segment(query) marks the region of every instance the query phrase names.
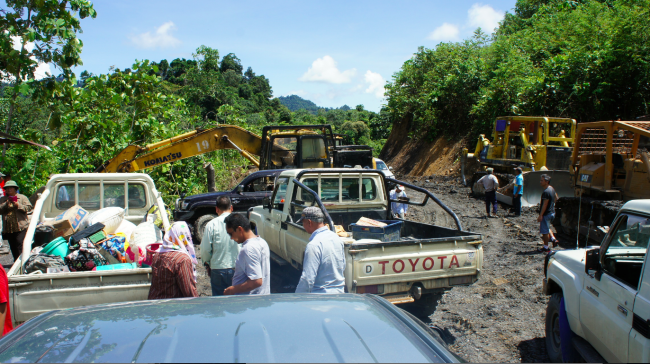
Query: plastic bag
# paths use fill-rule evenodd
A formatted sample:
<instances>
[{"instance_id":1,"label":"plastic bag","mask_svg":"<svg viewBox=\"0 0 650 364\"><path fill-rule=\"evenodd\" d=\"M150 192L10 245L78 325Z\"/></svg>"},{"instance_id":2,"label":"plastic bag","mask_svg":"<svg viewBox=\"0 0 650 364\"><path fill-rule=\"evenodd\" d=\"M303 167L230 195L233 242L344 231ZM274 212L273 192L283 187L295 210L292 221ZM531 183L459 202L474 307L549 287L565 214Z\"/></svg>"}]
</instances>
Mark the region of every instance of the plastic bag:
<instances>
[{"instance_id":1,"label":"plastic bag","mask_svg":"<svg viewBox=\"0 0 650 364\"><path fill-rule=\"evenodd\" d=\"M25 272L29 274L35 271L40 271L43 273L47 273L47 268L62 268L66 266L66 265L61 257L54 255L50 255L37 253L30 256L26 262L25 267Z\"/></svg>"},{"instance_id":2,"label":"plastic bag","mask_svg":"<svg viewBox=\"0 0 650 364\"><path fill-rule=\"evenodd\" d=\"M113 234L118 228L122 222L124 218L124 209L119 207L108 207L96 211L91 214L86 218L82 222L81 230L96 223L101 223L105 225L104 231L108 234Z\"/></svg>"},{"instance_id":3,"label":"plastic bag","mask_svg":"<svg viewBox=\"0 0 650 364\"><path fill-rule=\"evenodd\" d=\"M127 238L127 241L129 241L131 236L133 232L136 228L137 226L131 222L125 219L124 219L115 231L116 236L117 235L121 233L122 234Z\"/></svg>"},{"instance_id":4,"label":"plastic bag","mask_svg":"<svg viewBox=\"0 0 650 364\"><path fill-rule=\"evenodd\" d=\"M146 246L158 242L162 242L162 231L152 222L143 222L137 226L134 230L130 240L129 241L129 246L130 252L127 252L128 259L132 259L133 262L137 262L140 264L142 259L146 253Z\"/></svg>"},{"instance_id":5,"label":"plastic bag","mask_svg":"<svg viewBox=\"0 0 650 364\"><path fill-rule=\"evenodd\" d=\"M113 236L108 239L98 244L100 247L108 252L120 262L125 264L126 260L125 255L125 250L126 238L119 236Z\"/></svg>"}]
</instances>

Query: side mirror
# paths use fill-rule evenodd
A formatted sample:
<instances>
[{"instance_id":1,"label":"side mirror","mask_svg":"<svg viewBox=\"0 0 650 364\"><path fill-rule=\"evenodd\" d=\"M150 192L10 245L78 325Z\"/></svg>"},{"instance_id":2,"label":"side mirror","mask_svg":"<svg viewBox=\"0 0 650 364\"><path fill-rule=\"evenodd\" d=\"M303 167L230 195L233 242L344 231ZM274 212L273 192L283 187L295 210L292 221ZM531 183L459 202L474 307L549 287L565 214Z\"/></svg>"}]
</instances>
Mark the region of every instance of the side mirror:
<instances>
[{"instance_id":1,"label":"side mirror","mask_svg":"<svg viewBox=\"0 0 650 364\"><path fill-rule=\"evenodd\" d=\"M272 208L271 207L270 197L267 196L263 198L263 203L262 201L263 208L268 209Z\"/></svg>"},{"instance_id":2,"label":"side mirror","mask_svg":"<svg viewBox=\"0 0 650 364\"><path fill-rule=\"evenodd\" d=\"M184 199L185 195L186 197L186 192L181 192L180 195L180 199Z\"/></svg>"},{"instance_id":3,"label":"side mirror","mask_svg":"<svg viewBox=\"0 0 650 364\"><path fill-rule=\"evenodd\" d=\"M594 274L597 280L600 280L601 272L602 272L601 268L600 259L600 247L595 249L587 250L585 260L585 273L589 275Z\"/></svg>"},{"instance_id":4,"label":"side mirror","mask_svg":"<svg viewBox=\"0 0 650 364\"><path fill-rule=\"evenodd\" d=\"M240 194L242 194L244 190L244 186L240 185L239 184L236 188L236 192Z\"/></svg>"}]
</instances>

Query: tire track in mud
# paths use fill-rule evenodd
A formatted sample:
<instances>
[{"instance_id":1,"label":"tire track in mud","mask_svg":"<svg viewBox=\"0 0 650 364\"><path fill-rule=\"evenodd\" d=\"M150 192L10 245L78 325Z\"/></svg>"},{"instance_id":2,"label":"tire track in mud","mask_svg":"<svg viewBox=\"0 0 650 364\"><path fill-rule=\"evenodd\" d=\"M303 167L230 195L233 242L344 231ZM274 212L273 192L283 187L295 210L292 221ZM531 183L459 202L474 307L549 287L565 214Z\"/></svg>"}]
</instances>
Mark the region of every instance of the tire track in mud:
<instances>
[{"instance_id":1,"label":"tire track in mud","mask_svg":"<svg viewBox=\"0 0 650 364\"><path fill-rule=\"evenodd\" d=\"M431 326L437 329L450 348L470 362L548 362L545 346L544 322L547 299L542 293L543 265L544 255L535 251L540 245L536 211L524 210L521 217L507 217L503 205L499 205L499 218L486 218L484 201L470 196L470 191L449 177L434 176L427 183L422 177L412 182L433 192L438 198L455 212L461 221L463 229L483 234L484 263L479 281L470 286L456 287L444 293L437 304L434 312L429 317ZM409 206L409 219L454 228L453 220L440 215L447 214L431 200L425 207ZM422 201L423 194L406 191L414 201Z\"/></svg>"}]
</instances>

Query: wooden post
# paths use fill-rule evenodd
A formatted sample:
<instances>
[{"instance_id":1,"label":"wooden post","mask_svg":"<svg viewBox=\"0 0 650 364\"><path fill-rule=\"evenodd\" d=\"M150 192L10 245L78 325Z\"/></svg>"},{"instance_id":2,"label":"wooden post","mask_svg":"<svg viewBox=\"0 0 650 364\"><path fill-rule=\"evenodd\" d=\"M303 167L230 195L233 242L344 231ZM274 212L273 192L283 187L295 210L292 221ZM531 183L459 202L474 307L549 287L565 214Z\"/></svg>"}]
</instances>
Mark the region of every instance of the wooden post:
<instances>
[{"instance_id":1,"label":"wooden post","mask_svg":"<svg viewBox=\"0 0 650 364\"><path fill-rule=\"evenodd\" d=\"M208 163L204 163L203 167L206 171L207 175L207 182L208 192L212 192L216 191L215 176L215 171L213 166L209 161Z\"/></svg>"}]
</instances>

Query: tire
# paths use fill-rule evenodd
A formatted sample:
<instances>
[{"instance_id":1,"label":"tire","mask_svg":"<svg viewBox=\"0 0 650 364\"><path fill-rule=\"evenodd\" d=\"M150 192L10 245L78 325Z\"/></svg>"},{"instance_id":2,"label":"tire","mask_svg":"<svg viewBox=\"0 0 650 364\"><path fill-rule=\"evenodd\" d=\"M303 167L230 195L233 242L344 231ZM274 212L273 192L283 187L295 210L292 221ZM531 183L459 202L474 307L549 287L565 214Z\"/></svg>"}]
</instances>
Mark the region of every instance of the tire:
<instances>
[{"instance_id":1,"label":"tire","mask_svg":"<svg viewBox=\"0 0 650 364\"><path fill-rule=\"evenodd\" d=\"M554 293L549 300L547 307L545 326L546 336L546 344L547 352L551 362L559 363L563 362L560 329L560 310L562 299L562 293Z\"/></svg>"},{"instance_id":2,"label":"tire","mask_svg":"<svg viewBox=\"0 0 650 364\"><path fill-rule=\"evenodd\" d=\"M196 238L196 244L200 244L203 238L204 231L207 224L209 222L218 216L215 214L207 214L198 218L194 224L194 234Z\"/></svg>"}]
</instances>

